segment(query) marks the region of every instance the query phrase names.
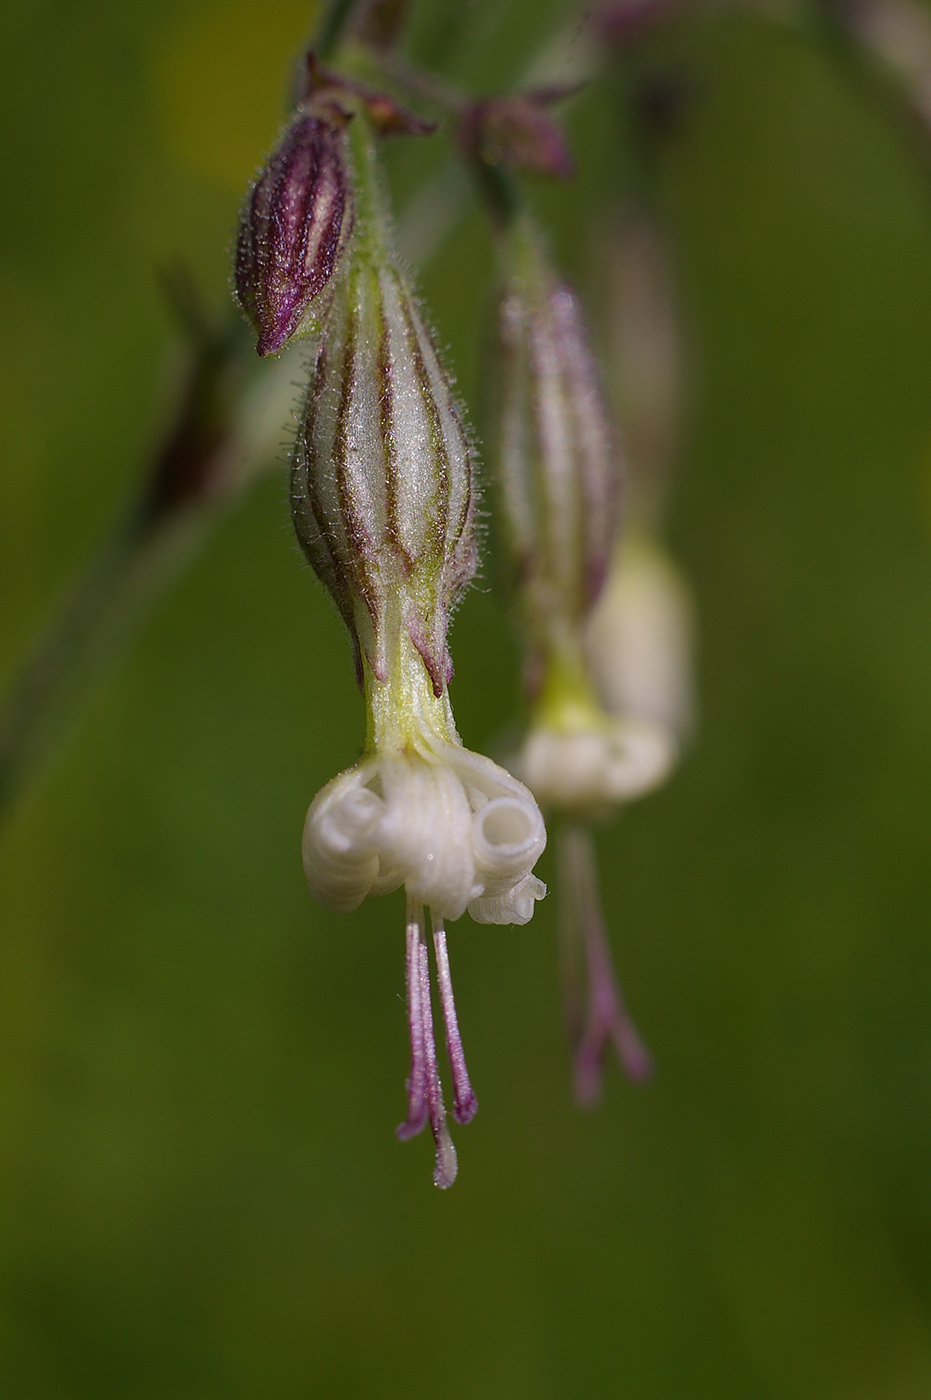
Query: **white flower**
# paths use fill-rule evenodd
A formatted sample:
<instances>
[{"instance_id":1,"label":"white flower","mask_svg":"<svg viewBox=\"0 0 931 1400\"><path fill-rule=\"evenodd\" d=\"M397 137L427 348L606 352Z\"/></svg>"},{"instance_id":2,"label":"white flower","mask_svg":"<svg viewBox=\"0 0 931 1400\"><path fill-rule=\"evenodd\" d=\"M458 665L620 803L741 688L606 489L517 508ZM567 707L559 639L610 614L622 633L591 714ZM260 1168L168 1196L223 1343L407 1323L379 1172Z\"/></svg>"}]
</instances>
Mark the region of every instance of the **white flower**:
<instances>
[{"instance_id":1,"label":"white flower","mask_svg":"<svg viewBox=\"0 0 931 1400\"><path fill-rule=\"evenodd\" d=\"M449 1133L439 1077L433 1023L425 909L430 911L436 968L453 1089L453 1118L464 1125L474 1116L478 1105L468 1074L458 1024L446 943L445 920L459 918L467 908L478 923L527 923L532 916L535 902L545 894L545 886L531 871L547 840L542 817L530 791L496 764L425 727L404 745L378 748L329 783L317 796L308 811L302 842L303 863L310 890L325 907L342 912L356 909L368 894L387 893L403 885L407 893L407 942L406 979L411 1051L407 1117L397 1130L403 1140L417 1135L429 1122L436 1146L435 1185L446 1188L456 1179L456 1153ZM452 723L445 692L440 705Z\"/></svg>"},{"instance_id":2,"label":"white flower","mask_svg":"<svg viewBox=\"0 0 931 1400\"><path fill-rule=\"evenodd\" d=\"M523 785L490 760L434 735L423 735L417 747L374 753L331 781L316 797L307 814L302 845L304 868L311 891L324 906L341 912L356 909L367 895L385 893L404 886L410 899L427 906L442 919L457 920L467 909L479 923L525 924L532 917L534 902L545 894L545 886L530 873L545 844L545 828L537 804Z\"/></svg>"},{"instance_id":3,"label":"white flower","mask_svg":"<svg viewBox=\"0 0 931 1400\"><path fill-rule=\"evenodd\" d=\"M678 756L675 738L665 726L646 719L620 719L596 715L588 726L569 730L543 724L533 727L511 764L543 806L551 806L567 812L583 813L635 799L663 783Z\"/></svg>"},{"instance_id":4,"label":"white flower","mask_svg":"<svg viewBox=\"0 0 931 1400\"><path fill-rule=\"evenodd\" d=\"M511 766L543 805L574 813L630 801L654 789L666 779L678 758L680 740L692 727L694 708L692 666L692 609L687 587L661 547L638 536L624 542L609 580L586 623L582 637L589 694L570 693L544 704Z\"/></svg>"},{"instance_id":5,"label":"white flower","mask_svg":"<svg viewBox=\"0 0 931 1400\"><path fill-rule=\"evenodd\" d=\"M404 886L407 895L406 978L411 1051L407 1117L397 1130L403 1140L418 1134L429 1122L436 1146L435 1185L448 1188L456 1177L456 1156L447 1125L437 1063L430 988L430 958L426 932L428 911L453 1089L453 1118L466 1124L478 1110L463 1051L451 981L445 926L468 910L479 923L527 924L546 887L531 872L546 843L546 830L538 807L529 789L494 762L460 745L446 689L437 696L423 661L408 633L395 625L392 662L387 683L365 668L370 743L359 762L326 785L309 806L301 848L309 889L321 904L336 911L356 910L368 894L387 893Z\"/></svg>"}]
</instances>

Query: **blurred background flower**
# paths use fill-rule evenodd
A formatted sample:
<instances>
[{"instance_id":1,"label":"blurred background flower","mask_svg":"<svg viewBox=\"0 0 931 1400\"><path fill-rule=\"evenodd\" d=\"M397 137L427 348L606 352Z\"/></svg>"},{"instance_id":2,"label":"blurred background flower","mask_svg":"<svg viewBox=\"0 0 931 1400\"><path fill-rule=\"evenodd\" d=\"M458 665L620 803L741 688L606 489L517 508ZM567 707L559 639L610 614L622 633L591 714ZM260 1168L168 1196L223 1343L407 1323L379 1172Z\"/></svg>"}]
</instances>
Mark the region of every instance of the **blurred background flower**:
<instances>
[{"instance_id":1,"label":"blurred background flower","mask_svg":"<svg viewBox=\"0 0 931 1400\"><path fill-rule=\"evenodd\" d=\"M483 1111L470 1131L470 1170L448 1195L427 1187L430 1143L397 1144L406 1044L399 894L357 911L351 929L307 900L298 847L307 795L356 758L362 715L341 622L303 566L288 526L285 421L280 463L222 523L96 690L54 762L23 799L0 844L0 1368L6 1393L48 1400L231 1400L434 1395L438 1377L451 1400L546 1400L576 1396L917 1400L931 1389L931 466L931 182L908 130L819 36L757 13L688 10L629 51L564 109L577 179L533 189L558 259L598 322L608 274L580 229L611 215L643 178L641 114L663 118L648 161L649 197L671 229L691 374L663 535L690 582L700 623L700 727L673 780L597 835L603 892L625 984L658 1066L649 1089L634 1089L612 1067L598 1114L572 1108L559 1016L552 900L523 929L461 928L455 986ZM128 497L161 432L176 331L154 273L181 257L216 311L226 307L229 246L246 182L279 135L291 62L315 20L304 0L157 0L145 7L15 0L2 13L3 218L0 222L0 669L8 679ZM456 85L486 96L526 85L529 58L572 18L561 0L420 0L410 53ZM520 688L508 616L493 591L473 591L454 622L454 705L464 744L486 750L510 716ZM482 215L468 204L419 277L467 400L481 379L476 319L495 261ZM396 203L401 210L444 159L439 138L390 149Z\"/></svg>"}]
</instances>

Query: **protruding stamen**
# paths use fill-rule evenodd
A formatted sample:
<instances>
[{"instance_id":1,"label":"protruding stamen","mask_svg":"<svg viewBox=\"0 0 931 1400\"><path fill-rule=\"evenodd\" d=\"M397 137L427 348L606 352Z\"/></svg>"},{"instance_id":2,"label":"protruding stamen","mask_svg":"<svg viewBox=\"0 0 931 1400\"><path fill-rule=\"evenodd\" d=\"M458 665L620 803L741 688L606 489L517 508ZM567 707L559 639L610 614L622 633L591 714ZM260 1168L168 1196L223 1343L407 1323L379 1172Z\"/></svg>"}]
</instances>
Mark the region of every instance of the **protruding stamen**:
<instances>
[{"instance_id":1,"label":"protruding stamen","mask_svg":"<svg viewBox=\"0 0 931 1400\"><path fill-rule=\"evenodd\" d=\"M434 1184L442 1190L453 1184L457 1173L457 1161L455 1149L449 1133L438 1070L433 1024L429 979L429 957L426 941L420 943L419 954L420 978L426 1070L427 1095L430 1123L436 1149L436 1160L434 1172Z\"/></svg>"},{"instance_id":2,"label":"protruding stamen","mask_svg":"<svg viewBox=\"0 0 931 1400\"><path fill-rule=\"evenodd\" d=\"M424 913L422 903L409 899L407 913L406 940L406 987L411 1049L411 1071L407 1081L408 1101L407 1119L395 1130L400 1140L407 1140L423 1131L429 1112L427 1088L428 1056L424 1009L424 991L421 970L421 949L426 954ZM430 1020L430 1036L432 1041L432 1019L429 1006L429 988L427 987L426 1015Z\"/></svg>"},{"instance_id":3,"label":"protruding stamen","mask_svg":"<svg viewBox=\"0 0 931 1400\"><path fill-rule=\"evenodd\" d=\"M452 1115L457 1123L466 1124L474 1117L479 1106L469 1078L458 1023L450 971L444 921L431 912L438 979L445 1029L446 1046L451 1068L454 1099Z\"/></svg>"},{"instance_id":4,"label":"protruding stamen","mask_svg":"<svg viewBox=\"0 0 931 1400\"><path fill-rule=\"evenodd\" d=\"M584 942L587 970L589 1003L584 1031L576 1037L575 1058L575 1094L581 1104L593 1104L600 1094L604 1057L608 1042L613 1042L618 1058L629 1077L637 1083L648 1079L653 1071L652 1060L638 1033L627 1009L615 974L601 908L592 840L589 831L568 824L560 833L562 885L567 894L566 925L572 924Z\"/></svg>"}]
</instances>

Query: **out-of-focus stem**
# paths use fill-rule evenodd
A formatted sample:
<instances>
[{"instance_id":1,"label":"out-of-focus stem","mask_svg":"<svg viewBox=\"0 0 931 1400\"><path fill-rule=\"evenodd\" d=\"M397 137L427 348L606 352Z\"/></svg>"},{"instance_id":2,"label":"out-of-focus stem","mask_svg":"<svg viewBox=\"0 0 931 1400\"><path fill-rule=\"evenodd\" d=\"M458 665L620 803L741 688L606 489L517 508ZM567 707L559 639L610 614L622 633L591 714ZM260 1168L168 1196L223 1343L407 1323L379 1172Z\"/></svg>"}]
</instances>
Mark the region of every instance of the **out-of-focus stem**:
<instances>
[{"instance_id":1,"label":"out-of-focus stem","mask_svg":"<svg viewBox=\"0 0 931 1400\"><path fill-rule=\"evenodd\" d=\"M760 8L765 17L804 37L818 40L848 81L852 82L869 103L893 119L910 140L916 155L931 175L931 17L923 6L911 0L812 0L804 9L788 0L744 0L751 9Z\"/></svg>"},{"instance_id":2,"label":"out-of-focus stem","mask_svg":"<svg viewBox=\"0 0 931 1400\"><path fill-rule=\"evenodd\" d=\"M289 355L270 365L257 365L243 385L238 338L234 335L200 347L180 392L171 426L132 502L67 593L58 612L12 682L0 709L0 822L10 815L16 800L53 751L94 680L134 632L152 604L199 549L210 526L277 454L294 397L295 360Z\"/></svg>"},{"instance_id":3,"label":"out-of-focus stem","mask_svg":"<svg viewBox=\"0 0 931 1400\"><path fill-rule=\"evenodd\" d=\"M0 713L0 822L9 815L18 795L55 746L69 718L83 698L92 677L102 669L132 630L147 604L194 550L200 533L195 527L182 531L174 524L141 534L135 521L119 525L73 588L62 609L18 675Z\"/></svg>"},{"instance_id":4,"label":"out-of-focus stem","mask_svg":"<svg viewBox=\"0 0 931 1400\"><path fill-rule=\"evenodd\" d=\"M331 57L349 27L350 23L359 7L358 0L330 0L325 12L314 43L316 55L323 60Z\"/></svg>"}]
</instances>

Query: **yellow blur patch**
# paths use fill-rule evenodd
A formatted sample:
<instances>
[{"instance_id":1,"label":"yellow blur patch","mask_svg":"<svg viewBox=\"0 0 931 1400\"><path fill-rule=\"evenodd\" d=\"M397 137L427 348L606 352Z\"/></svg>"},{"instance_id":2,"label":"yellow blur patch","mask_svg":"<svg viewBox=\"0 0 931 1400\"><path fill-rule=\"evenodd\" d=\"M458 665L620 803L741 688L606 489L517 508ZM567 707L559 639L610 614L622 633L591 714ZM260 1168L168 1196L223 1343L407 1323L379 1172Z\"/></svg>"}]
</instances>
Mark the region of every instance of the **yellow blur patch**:
<instances>
[{"instance_id":1,"label":"yellow blur patch","mask_svg":"<svg viewBox=\"0 0 931 1400\"><path fill-rule=\"evenodd\" d=\"M308 41L320 7L312 0L206 0L189 8L171 34L157 61L153 77L156 111L162 136L172 156L186 168L225 184L242 188L272 144L285 117L294 61Z\"/></svg>"}]
</instances>

